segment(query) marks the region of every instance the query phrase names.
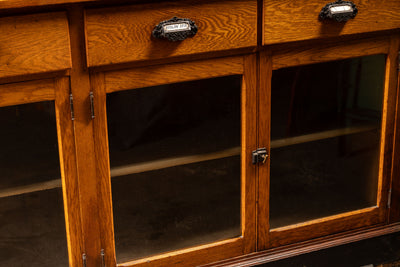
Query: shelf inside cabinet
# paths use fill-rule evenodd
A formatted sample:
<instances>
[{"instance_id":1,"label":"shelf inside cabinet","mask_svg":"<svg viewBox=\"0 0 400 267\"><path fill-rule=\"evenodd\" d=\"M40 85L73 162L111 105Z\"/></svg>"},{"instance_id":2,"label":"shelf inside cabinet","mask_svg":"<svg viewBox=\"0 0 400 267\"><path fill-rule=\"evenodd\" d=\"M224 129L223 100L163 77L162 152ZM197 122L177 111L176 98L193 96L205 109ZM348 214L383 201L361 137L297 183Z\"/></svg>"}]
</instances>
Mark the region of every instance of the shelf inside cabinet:
<instances>
[{"instance_id":1,"label":"shelf inside cabinet","mask_svg":"<svg viewBox=\"0 0 400 267\"><path fill-rule=\"evenodd\" d=\"M241 147L239 146L225 149L209 153L205 153L158 159L153 161L148 161L132 164L123 165L111 168L111 178L115 177L151 171L178 166L183 165L225 158L240 155ZM342 128L319 132L311 134L279 139L275 140L271 140L271 149L277 148L330 138L376 130L380 127L376 125L370 124L368 125ZM61 179L57 178L43 182L37 183L0 190L0 198L52 189L61 187Z\"/></svg>"}]
</instances>

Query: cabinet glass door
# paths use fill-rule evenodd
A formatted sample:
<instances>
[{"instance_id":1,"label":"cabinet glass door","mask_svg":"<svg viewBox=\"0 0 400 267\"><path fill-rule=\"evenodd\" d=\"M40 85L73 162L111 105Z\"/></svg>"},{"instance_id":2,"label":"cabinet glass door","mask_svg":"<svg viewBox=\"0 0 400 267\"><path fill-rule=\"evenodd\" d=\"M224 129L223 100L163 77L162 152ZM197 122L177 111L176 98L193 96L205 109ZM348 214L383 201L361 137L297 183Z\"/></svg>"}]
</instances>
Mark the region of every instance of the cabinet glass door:
<instances>
[{"instance_id":1,"label":"cabinet glass door","mask_svg":"<svg viewBox=\"0 0 400 267\"><path fill-rule=\"evenodd\" d=\"M240 145L240 106L241 76L225 77L130 90L111 93L107 95L108 138L109 142L114 221L114 228L117 262L122 262L133 259L241 236L240 217Z\"/></svg>"},{"instance_id":2,"label":"cabinet glass door","mask_svg":"<svg viewBox=\"0 0 400 267\"><path fill-rule=\"evenodd\" d=\"M54 100L33 103L0 107L0 114L1 127L0 136L0 266L68 266L68 255L63 205L63 193L61 187L61 177L59 159Z\"/></svg>"},{"instance_id":3,"label":"cabinet glass door","mask_svg":"<svg viewBox=\"0 0 400 267\"><path fill-rule=\"evenodd\" d=\"M255 75L246 75L244 57L173 64L163 66L145 67L97 74L93 77L95 105L100 115L95 118L96 146L100 162L109 173L109 177L105 177L102 195L110 193L110 205L103 210L112 209L113 233L109 233L111 223L104 222L103 227L105 233L103 247L106 252L115 249L115 259L106 258L106 262L121 264L129 266L154 261L163 266L171 266L180 263L196 265L242 254L247 250L254 250L255 212L255 167L251 163L251 157L243 157L243 153L250 154L255 145L255 105L249 110L250 100L255 101ZM107 144L101 138L103 129L107 129ZM255 69L255 57L250 57L249 63ZM109 162L101 161L109 157Z\"/></svg>"},{"instance_id":4,"label":"cabinet glass door","mask_svg":"<svg viewBox=\"0 0 400 267\"><path fill-rule=\"evenodd\" d=\"M260 211L259 216L260 226L260 249L288 244L385 222L387 216L394 128L396 85L393 81L396 66L393 64L396 53L390 52L390 39L356 40L345 44L336 44L292 47L288 49L276 50L272 55L264 52L261 73L270 78L262 89L260 101L260 126L261 145L268 148L269 156L268 162L260 167Z\"/></svg>"},{"instance_id":5,"label":"cabinet glass door","mask_svg":"<svg viewBox=\"0 0 400 267\"><path fill-rule=\"evenodd\" d=\"M270 228L276 228L377 205L381 124L385 63L386 59L385 54L365 57L273 70L271 96L271 130L270 209Z\"/></svg>"}]
</instances>

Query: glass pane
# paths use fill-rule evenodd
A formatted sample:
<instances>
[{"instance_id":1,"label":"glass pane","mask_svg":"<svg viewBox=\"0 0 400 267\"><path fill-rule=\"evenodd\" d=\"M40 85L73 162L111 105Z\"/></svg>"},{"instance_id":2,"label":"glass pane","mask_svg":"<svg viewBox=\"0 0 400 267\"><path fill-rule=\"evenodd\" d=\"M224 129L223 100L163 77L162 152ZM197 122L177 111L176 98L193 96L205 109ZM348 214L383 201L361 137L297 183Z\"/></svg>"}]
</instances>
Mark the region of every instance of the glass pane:
<instances>
[{"instance_id":1,"label":"glass pane","mask_svg":"<svg viewBox=\"0 0 400 267\"><path fill-rule=\"evenodd\" d=\"M271 141L270 218L271 228L279 227L377 205L377 184L379 164L379 154L385 61L385 55L376 55L339 61L287 68L274 71L272 80Z\"/></svg>"},{"instance_id":2,"label":"glass pane","mask_svg":"<svg viewBox=\"0 0 400 267\"><path fill-rule=\"evenodd\" d=\"M107 96L107 108L115 236L117 261L121 262L170 251L241 236L240 203L241 188L240 177L240 109L241 75L152 87L112 93Z\"/></svg>"},{"instance_id":3,"label":"glass pane","mask_svg":"<svg viewBox=\"0 0 400 267\"><path fill-rule=\"evenodd\" d=\"M28 262L30 266L68 266L68 257L61 185L54 103L51 101L0 108L0 119L2 127L0 133L0 261L0 266L26 266Z\"/></svg>"}]
</instances>

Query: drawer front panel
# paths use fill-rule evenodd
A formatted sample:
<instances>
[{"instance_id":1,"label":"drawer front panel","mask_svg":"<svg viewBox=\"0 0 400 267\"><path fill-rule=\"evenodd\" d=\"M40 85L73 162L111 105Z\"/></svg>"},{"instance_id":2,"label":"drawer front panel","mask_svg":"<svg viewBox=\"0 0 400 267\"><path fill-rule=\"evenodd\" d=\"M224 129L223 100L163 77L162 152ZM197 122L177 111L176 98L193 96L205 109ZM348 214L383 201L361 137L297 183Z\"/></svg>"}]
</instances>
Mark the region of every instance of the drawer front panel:
<instances>
[{"instance_id":1,"label":"drawer front panel","mask_svg":"<svg viewBox=\"0 0 400 267\"><path fill-rule=\"evenodd\" d=\"M89 67L136 61L165 58L177 56L255 46L257 41L256 31L257 15L257 5L255 0L232 0L230 1L188 1L166 2L155 4L150 4L87 10L85 20L86 24L88 63ZM175 16L181 18L188 18L195 22L198 27L197 34L182 41L169 41L165 39L157 39L152 36L152 31L156 25Z\"/></svg>"},{"instance_id":2,"label":"drawer front panel","mask_svg":"<svg viewBox=\"0 0 400 267\"><path fill-rule=\"evenodd\" d=\"M58 13L50 13L0 18L0 78L7 77L57 71L71 68L69 37L68 22L66 14L62 12Z\"/></svg>"},{"instance_id":3,"label":"drawer front panel","mask_svg":"<svg viewBox=\"0 0 400 267\"><path fill-rule=\"evenodd\" d=\"M339 22L332 20L319 21L319 14L324 5L335 1L331 0L299 0L295 1L289 0L264 0L264 33L263 40L264 44L272 44L282 42L289 42L310 39L332 37L343 35L400 28L400 0L352 0L358 9L358 13L355 18L345 22Z\"/></svg>"}]
</instances>

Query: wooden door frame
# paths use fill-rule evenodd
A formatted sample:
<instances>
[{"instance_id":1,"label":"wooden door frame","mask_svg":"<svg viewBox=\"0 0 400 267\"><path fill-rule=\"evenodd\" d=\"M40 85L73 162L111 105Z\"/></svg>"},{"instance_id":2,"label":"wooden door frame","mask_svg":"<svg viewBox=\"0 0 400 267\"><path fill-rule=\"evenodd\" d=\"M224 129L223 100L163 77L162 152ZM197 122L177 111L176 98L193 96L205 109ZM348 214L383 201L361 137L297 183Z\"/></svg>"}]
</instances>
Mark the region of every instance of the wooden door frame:
<instances>
[{"instance_id":1,"label":"wooden door frame","mask_svg":"<svg viewBox=\"0 0 400 267\"><path fill-rule=\"evenodd\" d=\"M268 47L260 53L260 76L259 121L259 146L270 148L271 88L272 71L281 68L311 64L378 54L387 54L385 77L383 106L382 111L382 134L381 143L377 206L308 221L271 230L269 226L269 188L270 162L259 166L258 233L258 250L281 246L341 232L369 226L383 224L387 222L388 211L387 207L389 187L391 178L393 143L396 109L396 101L397 63L396 59L399 44L399 36L393 35L389 36L360 39L342 43L334 40L314 45L308 43L304 45L287 45Z\"/></svg>"},{"instance_id":2,"label":"wooden door frame","mask_svg":"<svg viewBox=\"0 0 400 267\"><path fill-rule=\"evenodd\" d=\"M161 266L191 266L203 264L241 255L255 251L256 243L256 180L256 168L251 161L251 151L256 148L256 114L257 70L257 55L249 55L169 64L134 68L123 70L115 70L107 72L91 72L91 85L94 95L96 116L93 121L96 162L97 162L98 195L100 210L101 245L105 252L105 258L106 266L116 266L115 246L114 241L110 170L108 148L108 142L106 108L106 94L113 92L166 84L235 75L242 75L241 118L242 122L241 175L241 200L242 236L213 243L193 247L120 264L117 266L146 266L150 265Z\"/></svg>"}]
</instances>

